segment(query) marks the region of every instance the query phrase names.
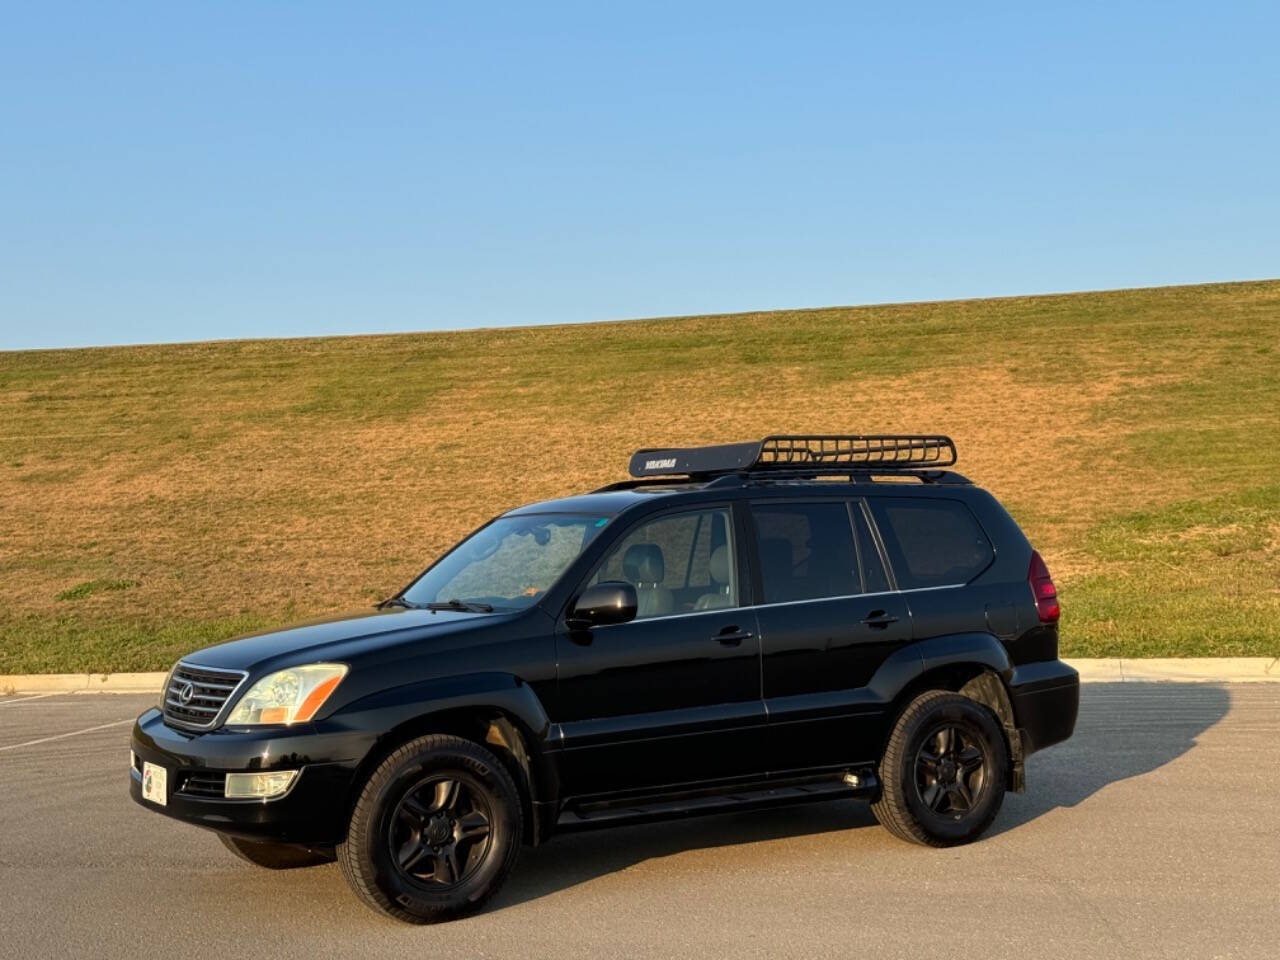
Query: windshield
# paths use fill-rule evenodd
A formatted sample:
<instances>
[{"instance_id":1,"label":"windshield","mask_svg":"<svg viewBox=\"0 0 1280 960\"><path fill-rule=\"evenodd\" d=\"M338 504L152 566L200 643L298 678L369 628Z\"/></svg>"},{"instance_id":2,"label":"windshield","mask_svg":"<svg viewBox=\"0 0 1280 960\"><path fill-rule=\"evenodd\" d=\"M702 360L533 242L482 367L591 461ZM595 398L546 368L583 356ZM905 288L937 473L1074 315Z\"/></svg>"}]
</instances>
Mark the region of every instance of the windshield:
<instances>
[{"instance_id":1,"label":"windshield","mask_svg":"<svg viewBox=\"0 0 1280 960\"><path fill-rule=\"evenodd\" d=\"M608 517L572 514L536 514L497 518L447 554L401 595L413 605L458 601L490 605L496 611L522 609L534 603L549 589L609 521Z\"/></svg>"}]
</instances>

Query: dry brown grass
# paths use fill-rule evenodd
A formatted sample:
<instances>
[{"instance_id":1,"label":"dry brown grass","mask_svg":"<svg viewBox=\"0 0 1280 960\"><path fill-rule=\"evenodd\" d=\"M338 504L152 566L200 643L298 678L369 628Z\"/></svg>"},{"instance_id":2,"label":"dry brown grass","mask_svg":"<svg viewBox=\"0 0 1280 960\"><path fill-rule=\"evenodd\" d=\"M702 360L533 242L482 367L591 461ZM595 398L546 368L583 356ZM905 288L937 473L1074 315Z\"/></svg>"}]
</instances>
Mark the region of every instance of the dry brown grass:
<instances>
[{"instance_id":1,"label":"dry brown grass","mask_svg":"<svg viewBox=\"0 0 1280 960\"><path fill-rule=\"evenodd\" d=\"M629 453L638 446L728 441L783 431L950 432L961 450L960 469L1005 500L1067 583L1100 567L1088 533L1107 518L1274 483L1280 446L1280 281L1095 294L422 335L0 354L0 575L9 614L0 618L0 671L74 665L100 669L164 665L182 640L154 635L164 623L220 625L245 617L267 621L348 609L389 593L463 533L502 509L587 488L622 477ZM58 595L96 577L137 582L138 586L59 601ZM1190 435L1209 448L1209 460L1193 461ZM88 637L107 628L115 640L101 649Z\"/></svg>"}]
</instances>

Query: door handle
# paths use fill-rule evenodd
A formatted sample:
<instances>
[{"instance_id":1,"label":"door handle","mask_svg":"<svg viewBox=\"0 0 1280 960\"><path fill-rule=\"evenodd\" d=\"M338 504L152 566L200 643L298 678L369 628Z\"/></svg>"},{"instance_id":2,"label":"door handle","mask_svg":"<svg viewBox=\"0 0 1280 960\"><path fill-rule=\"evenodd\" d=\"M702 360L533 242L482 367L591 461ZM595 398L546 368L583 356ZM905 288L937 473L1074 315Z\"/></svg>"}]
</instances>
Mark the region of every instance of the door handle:
<instances>
[{"instance_id":1,"label":"door handle","mask_svg":"<svg viewBox=\"0 0 1280 960\"><path fill-rule=\"evenodd\" d=\"M740 645L743 641L752 639L753 635L751 632L740 632L736 625L732 625L724 628L712 638L723 645L730 646L735 646Z\"/></svg>"},{"instance_id":2,"label":"door handle","mask_svg":"<svg viewBox=\"0 0 1280 960\"><path fill-rule=\"evenodd\" d=\"M877 628L883 629L894 623L898 622L899 618L887 615L885 611L881 610L877 610L871 612L868 616L860 621L862 624Z\"/></svg>"}]
</instances>

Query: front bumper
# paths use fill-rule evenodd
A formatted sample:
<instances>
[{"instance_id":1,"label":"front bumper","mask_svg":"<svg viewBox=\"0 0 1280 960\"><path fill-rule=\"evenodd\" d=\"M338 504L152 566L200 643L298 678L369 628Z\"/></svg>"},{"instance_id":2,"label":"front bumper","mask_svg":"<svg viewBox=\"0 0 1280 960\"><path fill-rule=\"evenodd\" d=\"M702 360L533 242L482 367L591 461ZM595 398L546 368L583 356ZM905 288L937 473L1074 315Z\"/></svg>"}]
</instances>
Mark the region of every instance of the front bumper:
<instances>
[{"instance_id":1,"label":"front bumper","mask_svg":"<svg viewBox=\"0 0 1280 960\"><path fill-rule=\"evenodd\" d=\"M1020 729L1024 756L1065 740L1072 735L1078 717L1079 701L1079 675L1076 670L1059 660L1023 664L1014 668L1009 684L1009 692L1016 723Z\"/></svg>"},{"instance_id":2,"label":"front bumper","mask_svg":"<svg viewBox=\"0 0 1280 960\"><path fill-rule=\"evenodd\" d=\"M294 728L274 727L248 733L211 732L193 735L166 726L159 710L152 709L139 717L133 729L131 746L138 764L130 769L130 795L146 808L184 822L247 839L315 845L334 845L344 838L352 785L361 759L370 747L369 738L344 730L323 731L311 723ZM297 769L299 773L287 793L272 799L230 799L185 792L189 775ZM162 765L167 771L166 804L162 806L142 798L142 762Z\"/></svg>"}]
</instances>

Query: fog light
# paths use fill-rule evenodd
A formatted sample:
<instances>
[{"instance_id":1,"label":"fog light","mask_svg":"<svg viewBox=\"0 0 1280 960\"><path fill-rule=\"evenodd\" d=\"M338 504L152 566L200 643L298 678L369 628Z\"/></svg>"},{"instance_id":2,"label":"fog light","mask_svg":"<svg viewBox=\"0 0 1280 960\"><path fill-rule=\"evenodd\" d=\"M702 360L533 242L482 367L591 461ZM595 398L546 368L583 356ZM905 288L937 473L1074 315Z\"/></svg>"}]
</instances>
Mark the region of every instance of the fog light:
<instances>
[{"instance_id":1,"label":"fog light","mask_svg":"<svg viewBox=\"0 0 1280 960\"><path fill-rule=\"evenodd\" d=\"M263 773L227 773L225 784L225 798L272 798L285 793L290 787L298 774L298 770L288 770Z\"/></svg>"}]
</instances>

